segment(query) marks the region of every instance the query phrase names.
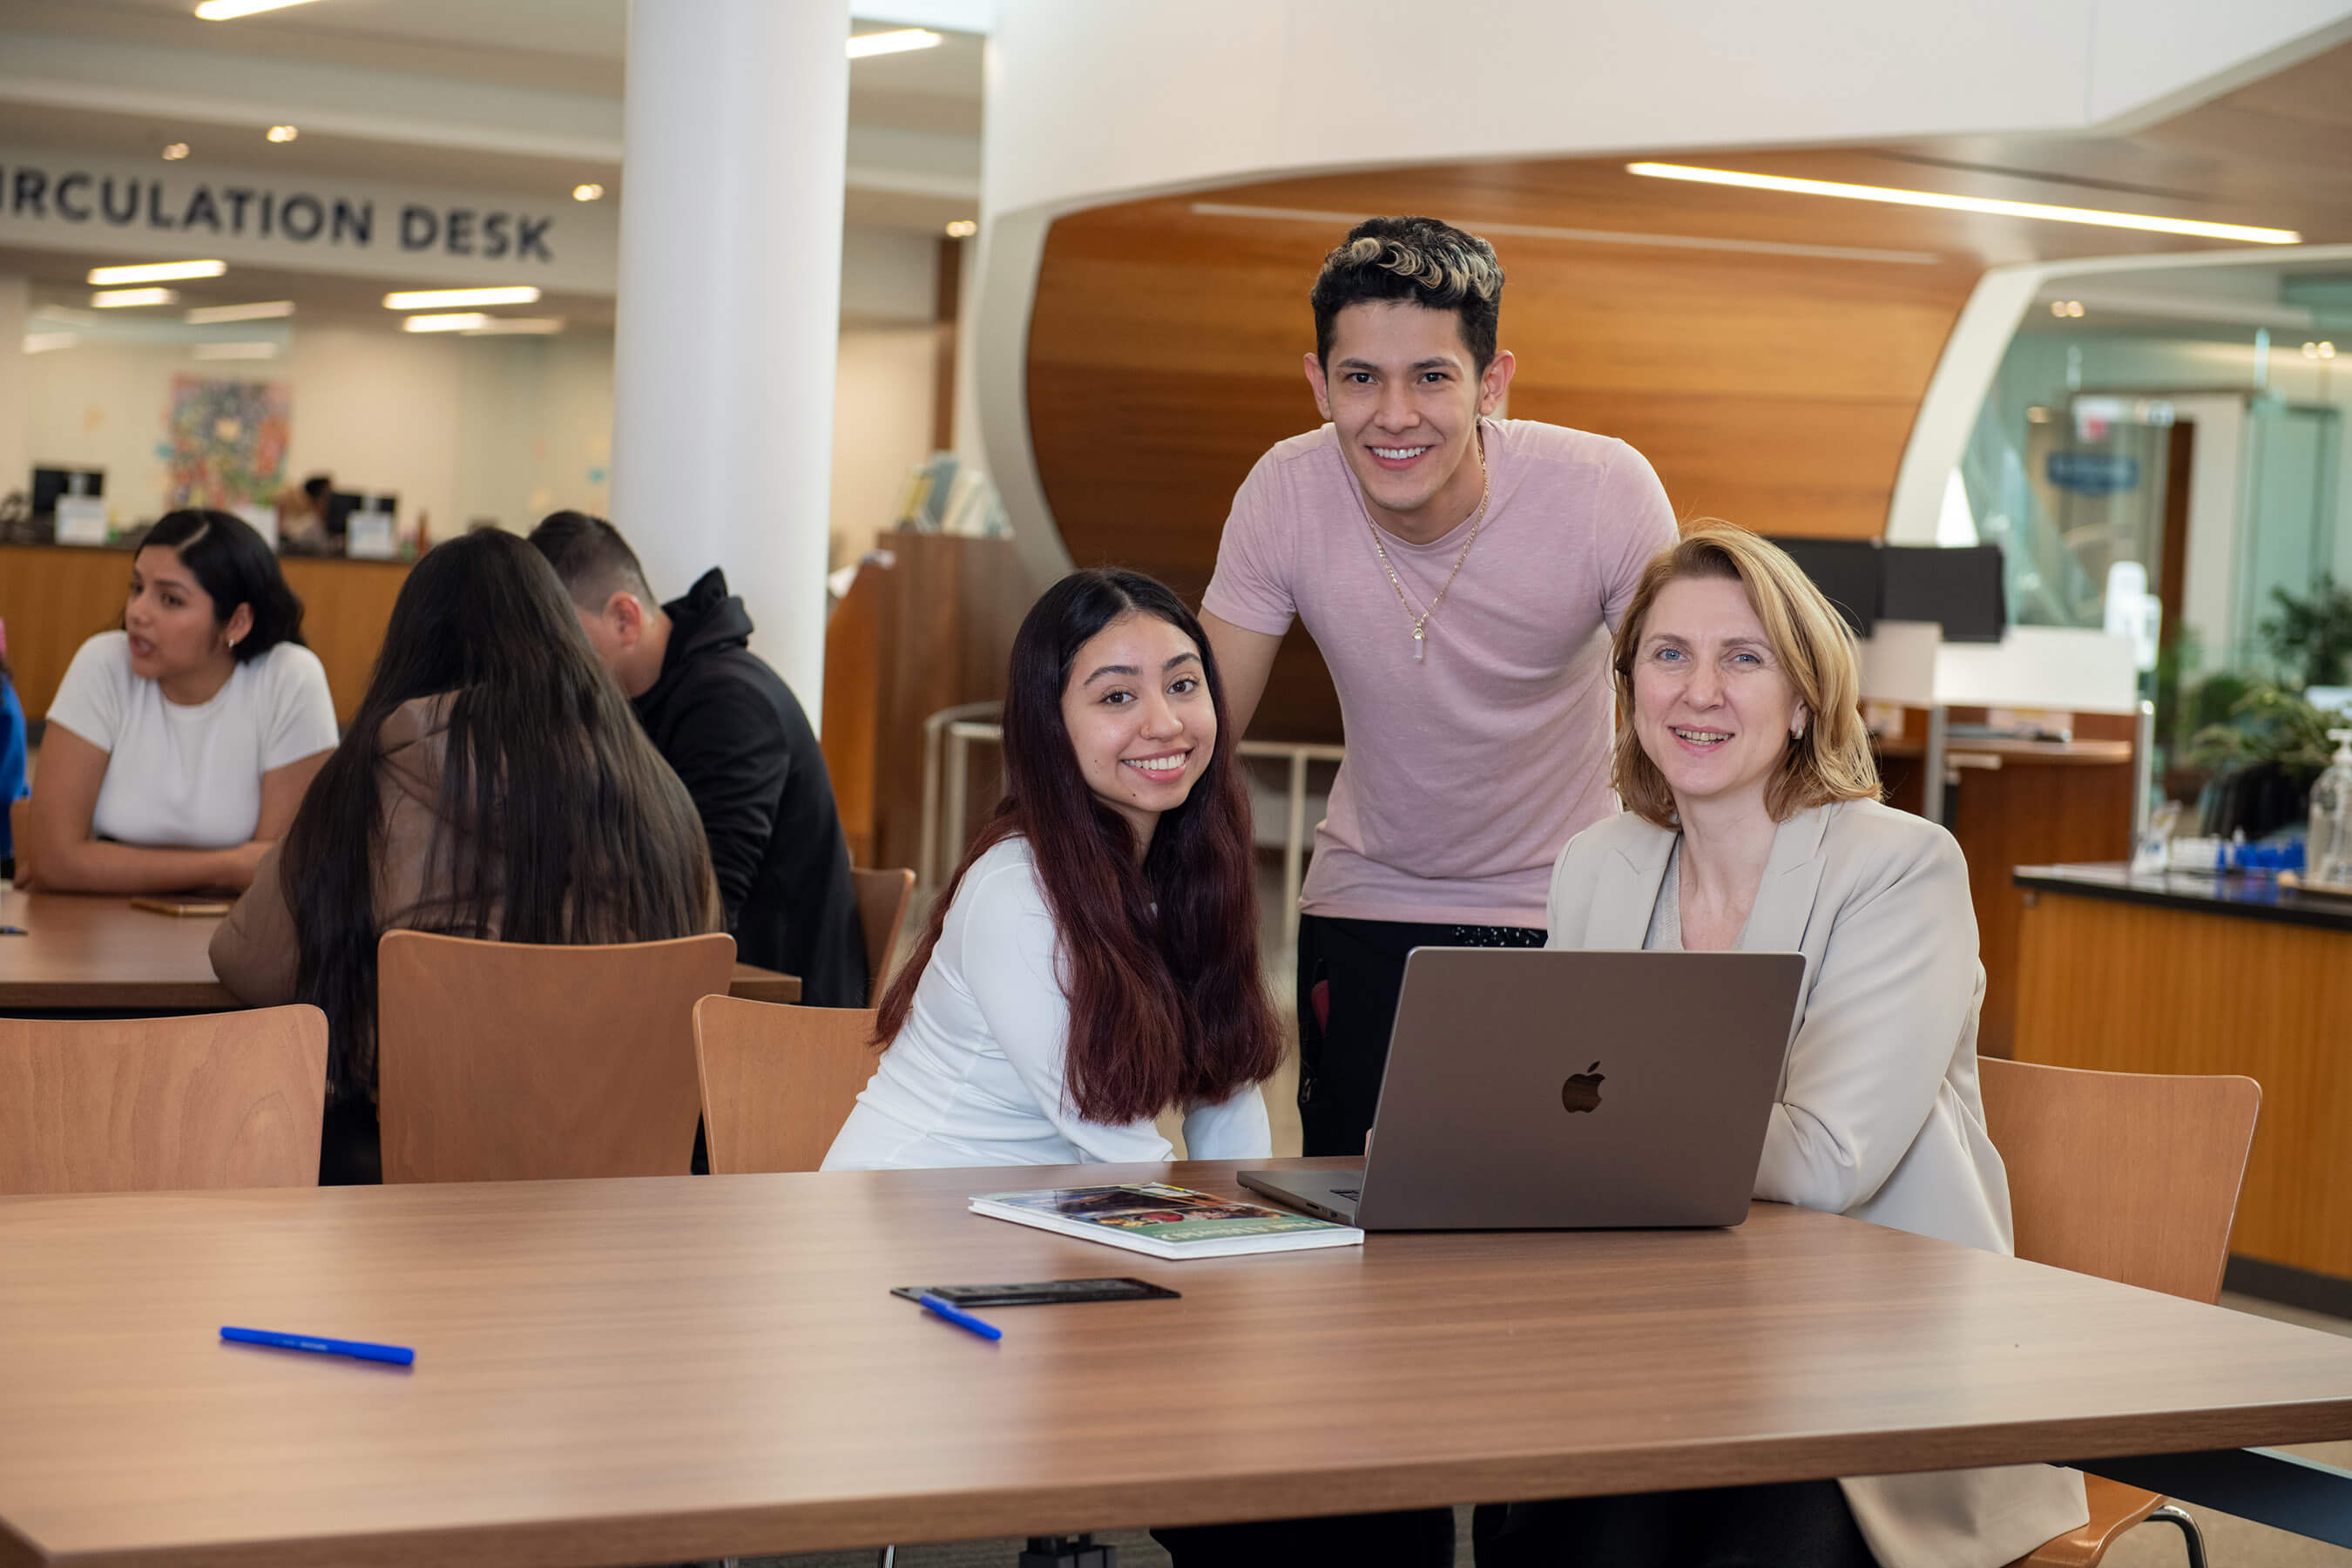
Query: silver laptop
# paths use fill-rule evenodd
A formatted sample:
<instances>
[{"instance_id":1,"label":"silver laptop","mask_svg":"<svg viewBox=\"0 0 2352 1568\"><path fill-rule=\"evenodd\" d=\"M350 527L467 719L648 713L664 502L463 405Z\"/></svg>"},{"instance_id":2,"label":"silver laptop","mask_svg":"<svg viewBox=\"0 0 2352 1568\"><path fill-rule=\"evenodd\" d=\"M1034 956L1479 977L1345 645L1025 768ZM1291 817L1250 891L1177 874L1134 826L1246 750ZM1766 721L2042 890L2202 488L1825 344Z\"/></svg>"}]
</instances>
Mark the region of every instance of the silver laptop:
<instances>
[{"instance_id":1,"label":"silver laptop","mask_svg":"<svg viewBox=\"0 0 2352 1568\"><path fill-rule=\"evenodd\" d=\"M1361 1170L1239 1172L1242 1185L1317 1216L1375 1230L1735 1226L1746 1216L1805 963L1801 953L1420 948L1409 954L1370 1151Z\"/></svg>"}]
</instances>

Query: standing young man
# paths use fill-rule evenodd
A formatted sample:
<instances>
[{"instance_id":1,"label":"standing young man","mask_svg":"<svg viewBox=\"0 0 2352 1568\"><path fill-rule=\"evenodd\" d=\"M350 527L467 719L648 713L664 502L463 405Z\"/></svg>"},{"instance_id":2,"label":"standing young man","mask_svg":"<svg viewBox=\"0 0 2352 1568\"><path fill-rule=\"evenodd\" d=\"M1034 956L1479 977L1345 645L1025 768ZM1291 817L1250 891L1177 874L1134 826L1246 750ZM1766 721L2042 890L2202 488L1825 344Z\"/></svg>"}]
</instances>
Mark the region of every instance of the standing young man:
<instances>
[{"instance_id":1,"label":"standing young man","mask_svg":"<svg viewBox=\"0 0 2352 1568\"><path fill-rule=\"evenodd\" d=\"M747 646L753 627L740 598L729 594L722 573L713 567L681 598L657 605L635 553L609 521L564 510L544 519L529 537L562 579L593 648L626 694L657 751L685 783L705 828L728 924L744 961L799 976L803 1005L853 1009L866 1005L866 962L845 842L819 742L796 699L781 678Z\"/></svg>"},{"instance_id":2,"label":"standing young man","mask_svg":"<svg viewBox=\"0 0 2352 1568\"><path fill-rule=\"evenodd\" d=\"M1327 426L1275 446L1236 492L1201 617L1219 660L1234 723L1245 731L1293 616L1313 635L1339 690L1348 746L1303 889L1297 984L1302 1050L1299 1097L1307 1154L1360 1153L1374 1112L1406 954L1416 945L1541 946L1549 869L1569 837L1614 808L1608 786L1612 721L1608 638L1643 565L1678 536L1667 498L1647 461L1620 439L1496 416L1516 364L1496 343L1504 272L1486 241L1426 217L1368 219L1329 253L1310 294L1318 342L1304 369Z\"/></svg>"}]
</instances>

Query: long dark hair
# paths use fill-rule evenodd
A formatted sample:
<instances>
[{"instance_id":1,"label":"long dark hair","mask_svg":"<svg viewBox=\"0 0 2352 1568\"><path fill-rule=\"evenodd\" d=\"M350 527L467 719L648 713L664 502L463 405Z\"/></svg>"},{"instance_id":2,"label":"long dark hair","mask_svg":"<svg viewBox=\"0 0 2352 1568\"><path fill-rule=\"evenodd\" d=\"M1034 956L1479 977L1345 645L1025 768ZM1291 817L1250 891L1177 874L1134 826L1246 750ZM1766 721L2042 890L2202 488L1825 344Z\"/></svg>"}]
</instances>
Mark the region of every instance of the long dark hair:
<instances>
[{"instance_id":1,"label":"long dark hair","mask_svg":"<svg viewBox=\"0 0 2352 1568\"><path fill-rule=\"evenodd\" d=\"M149 529L136 548L173 547L213 603L216 625L226 623L240 604L251 606L252 626L231 651L240 663L257 658L282 642L302 646L303 605L285 580L277 556L257 532L236 515L220 510L188 509L167 513Z\"/></svg>"},{"instance_id":2,"label":"long dark hair","mask_svg":"<svg viewBox=\"0 0 2352 1568\"><path fill-rule=\"evenodd\" d=\"M313 782L288 834L279 869L299 938L298 995L325 1010L331 1024L330 1086L339 1098L373 1092L378 919L373 892L386 826L377 781L383 724L407 700L449 693L440 797L427 858L429 889L446 871L446 895L408 922L416 929L521 942L592 943L677 938L707 929L713 872L692 800L644 734L626 700L596 659L551 566L520 537L488 530L443 542L416 563L397 596L367 691L343 740Z\"/></svg>"},{"instance_id":3,"label":"long dark hair","mask_svg":"<svg viewBox=\"0 0 2352 1568\"><path fill-rule=\"evenodd\" d=\"M1094 570L1073 573L1046 591L1024 619L1013 641L1003 728L1007 791L934 908L921 940L880 1005L876 1040L887 1043L903 1026L955 896L973 862L1013 835L1025 837L1058 934L1058 971L1069 1005L1066 1087L1080 1114L1096 1122L1120 1123L1152 1116L1171 1104L1214 1102L1274 1073L1282 1040L1260 973L1255 901L1255 846L1214 656L1199 623L1170 588L1139 573ZM1169 622L1197 647L1219 728L1210 761L1183 804L1160 815L1140 868L1129 822L1094 796L1081 773L1060 708L1073 662L1084 645L1112 623L1137 613Z\"/></svg>"}]
</instances>

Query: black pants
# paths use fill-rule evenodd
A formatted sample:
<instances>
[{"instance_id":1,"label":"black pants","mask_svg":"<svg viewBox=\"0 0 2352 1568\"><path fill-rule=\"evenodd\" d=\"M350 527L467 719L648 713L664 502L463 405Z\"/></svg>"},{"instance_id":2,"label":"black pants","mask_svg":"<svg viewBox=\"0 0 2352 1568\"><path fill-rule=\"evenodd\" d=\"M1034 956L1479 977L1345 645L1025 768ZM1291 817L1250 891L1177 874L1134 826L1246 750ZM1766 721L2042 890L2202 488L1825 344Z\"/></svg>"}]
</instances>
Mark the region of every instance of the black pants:
<instances>
[{"instance_id":1,"label":"black pants","mask_svg":"<svg viewBox=\"0 0 2352 1568\"><path fill-rule=\"evenodd\" d=\"M1311 915L1300 916L1297 960L1297 1013L1301 1041L1298 1099L1306 1155L1360 1155L1374 1117L1407 955L1421 946L1541 947L1547 933L1539 928L1362 921Z\"/></svg>"},{"instance_id":2,"label":"black pants","mask_svg":"<svg viewBox=\"0 0 2352 1568\"><path fill-rule=\"evenodd\" d=\"M1817 1481L1482 1506L1474 1514L1473 1536L1479 1568L1876 1568L1872 1555L1836 1481Z\"/></svg>"},{"instance_id":3,"label":"black pants","mask_svg":"<svg viewBox=\"0 0 2352 1568\"><path fill-rule=\"evenodd\" d=\"M1308 1568L1328 1563L1335 1568L1451 1568L1454 1556L1454 1513L1444 1508L1381 1513L1152 1530L1153 1538L1169 1552L1174 1568Z\"/></svg>"},{"instance_id":4,"label":"black pants","mask_svg":"<svg viewBox=\"0 0 2352 1568\"><path fill-rule=\"evenodd\" d=\"M382 1181L380 1127L376 1107L363 1099L355 1097L331 1103L325 1108L319 1180L320 1185L380 1184Z\"/></svg>"}]
</instances>

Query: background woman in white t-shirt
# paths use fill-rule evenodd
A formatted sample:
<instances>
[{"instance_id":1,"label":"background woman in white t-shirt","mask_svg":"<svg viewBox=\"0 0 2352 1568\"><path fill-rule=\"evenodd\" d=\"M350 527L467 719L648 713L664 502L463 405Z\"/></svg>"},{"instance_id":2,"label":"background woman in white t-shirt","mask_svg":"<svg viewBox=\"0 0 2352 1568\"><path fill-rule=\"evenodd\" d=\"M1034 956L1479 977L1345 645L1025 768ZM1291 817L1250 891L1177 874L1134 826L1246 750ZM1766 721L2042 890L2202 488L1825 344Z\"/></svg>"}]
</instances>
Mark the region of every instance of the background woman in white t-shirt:
<instances>
[{"instance_id":1,"label":"background woman in white t-shirt","mask_svg":"<svg viewBox=\"0 0 2352 1568\"><path fill-rule=\"evenodd\" d=\"M1276 1068L1282 1042L1259 973L1250 822L1210 648L1192 616L1166 586L1137 573L1087 571L1065 578L1044 595L1015 634L1003 719L1007 793L957 871L907 967L881 1001L877 1035L888 1047L824 1163L826 1169L1159 1161L1172 1152L1154 1125L1160 1110L1179 1109L1192 1158L1265 1158L1272 1150L1260 1083Z\"/></svg>"},{"instance_id":2,"label":"background woman in white t-shirt","mask_svg":"<svg viewBox=\"0 0 2352 1568\"><path fill-rule=\"evenodd\" d=\"M139 893L210 887L244 889L268 845L287 831L307 786L338 741L324 668L300 639L301 609L268 544L243 521L219 510L170 512L152 527L134 554L122 628L92 637L77 653L50 706L32 795L28 846L18 846L19 877L45 891Z\"/></svg>"}]
</instances>

